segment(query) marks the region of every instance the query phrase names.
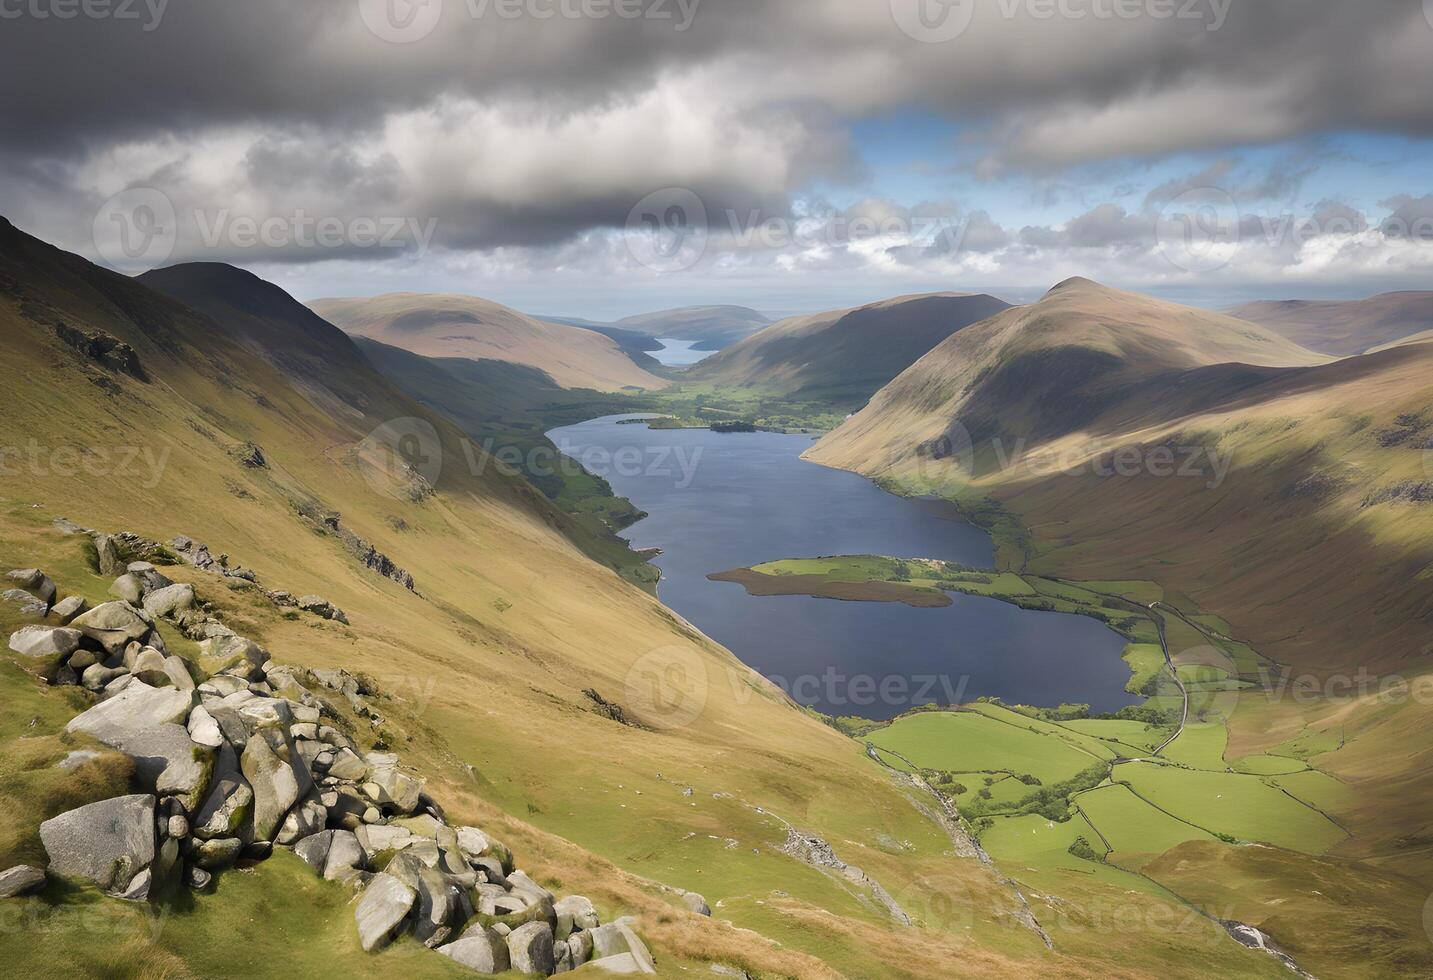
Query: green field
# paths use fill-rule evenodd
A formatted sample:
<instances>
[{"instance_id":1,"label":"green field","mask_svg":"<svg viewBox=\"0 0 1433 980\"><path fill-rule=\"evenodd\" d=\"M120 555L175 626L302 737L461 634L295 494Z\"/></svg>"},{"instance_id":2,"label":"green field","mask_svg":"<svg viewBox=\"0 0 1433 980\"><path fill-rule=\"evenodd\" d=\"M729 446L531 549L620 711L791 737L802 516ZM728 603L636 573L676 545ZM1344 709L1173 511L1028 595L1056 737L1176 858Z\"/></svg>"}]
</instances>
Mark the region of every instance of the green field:
<instances>
[{"instance_id":1,"label":"green field","mask_svg":"<svg viewBox=\"0 0 1433 980\"><path fill-rule=\"evenodd\" d=\"M1113 848L1113 858L1117 863L1137 865L1187 840L1215 840L1211 834L1162 812L1138 797L1125 786L1107 785L1080 795L1077 799L1078 806Z\"/></svg>"},{"instance_id":2,"label":"green field","mask_svg":"<svg viewBox=\"0 0 1433 980\"><path fill-rule=\"evenodd\" d=\"M1171 734L1172 729L1150 725L1140 721L1112 719L1079 719L1061 723L1064 728L1102 740L1119 743L1113 747L1128 746L1150 753Z\"/></svg>"},{"instance_id":3,"label":"green field","mask_svg":"<svg viewBox=\"0 0 1433 980\"><path fill-rule=\"evenodd\" d=\"M1179 735L1163 752L1162 756L1176 763L1196 769L1223 771L1228 768L1224 758L1228 735L1224 722L1220 720L1212 722L1189 722Z\"/></svg>"},{"instance_id":4,"label":"green field","mask_svg":"<svg viewBox=\"0 0 1433 980\"><path fill-rule=\"evenodd\" d=\"M971 773L1005 771L1034 776L1047 786L1071 777L1099 760L1087 753L1049 737L971 712L951 712L939 711L909 715L867 737L876 746L894 750L922 768L958 773Z\"/></svg>"},{"instance_id":5,"label":"green field","mask_svg":"<svg viewBox=\"0 0 1433 980\"><path fill-rule=\"evenodd\" d=\"M1206 829L1244 841L1269 843L1308 853L1322 853L1345 838L1344 833L1326 817L1256 776L1200 771L1152 763L1142 762L1117 765L1113 779L1129 782L1137 794L1176 817Z\"/></svg>"}]
</instances>

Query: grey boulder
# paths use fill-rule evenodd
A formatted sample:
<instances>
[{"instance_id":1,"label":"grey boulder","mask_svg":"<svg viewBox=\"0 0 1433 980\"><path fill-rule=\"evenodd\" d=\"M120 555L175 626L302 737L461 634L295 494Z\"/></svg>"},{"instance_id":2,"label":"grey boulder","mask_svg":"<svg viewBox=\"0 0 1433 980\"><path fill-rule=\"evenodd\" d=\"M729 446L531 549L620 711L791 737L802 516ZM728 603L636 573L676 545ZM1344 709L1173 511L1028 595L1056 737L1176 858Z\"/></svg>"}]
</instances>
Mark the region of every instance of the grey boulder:
<instances>
[{"instance_id":1,"label":"grey boulder","mask_svg":"<svg viewBox=\"0 0 1433 980\"><path fill-rule=\"evenodd\" d=\"M455 942L439 948L439 952L475 972L490 975L507 972L510 968L510 959L506 939L493 930L477 925L465 932L461 938Z\"/></svg>"},{"instance_id":2,"label":"grey boulder","mask_svg":"<svg viewBox=\"0 0 1433 980\"><path fill-rule=\"evenodd\" d=\"M178 796L188 811L197 808L204 797L213 765L213 749L195 743L184 726L192 705L192 693L169 688L154 688L136 679L117 695L94 706L71 721L66 731L85 734L134 758L138 774L162 796Z\"/></svg>"},{"instance_id":3,"label":"grey boulder","mask_svg":"<svg viewBox=\"0 0 1433 980\"><path fill-rule=\"evenodd\" d=\"M24 656L37 658L54 657L66 657L78 650L83 634L76 629L35 626L27 626L10 635L9 646L11 650Z\"/></svg>"},{"instance_id":4,"label":"grey boulder","mask_svg":"<svg viewBox=\"0 0 1433 980\"><path fill-rule=\"evenodd\" d=\"M530 922L515 929L507 938L507 942L511 969L518 972L548 976L552 975L556 966L552 928L545 922Z\"/></svg>"},{"instance_id":5,"label":"grey boulder","mask_svg":"<svg viewBox=\"0 0 1433 980\"><path fill-rule=\"evenodd\" d=\"M310 791L311 782L301 760L293 750L292 745L281 741L277 751L263 732L249 738L240 761L240 767L254 794L253 824L255 839L273 841L285 817L300 797Z\"/></svg>"},{"instance_id":6,"label":"grey boulder","mask_svg":"<svg viewBox=\"0 0 1433 980\"><path fill-rule=\"evenodd\" d=\"M412 909L417 897L415 890L389 874L379 873L372 881L364 892L355 911L355 918L362 948L370 953L387 945L404 924Z\"/></svg>"},{"instance_id":7,"label":"grey boulder","mask_svg":"<svg viewBox=\"0 0 1433 980\"><path fill-rule=\"evenodd\" d=\"M101 801L64 813L41 824L40 836L49 858L51 871L65 877L90 881L109 893L133 899L147 898L150 867L156 857L155 816L155 797L147 795L135 795Z\"/></svg>"},{"instance_id":8,"label":"grey boulder","mask_svg":"<svg viewBox=\"0 0 1433 980\"><path fill-rule=\"evenodd\" d=\"M117 540L112 536L104 534L95 535L94 542L97 553L100 574L108 576L121 574L125 572L125 563Z\"/></svg>"},{"instance_id":9,"label":"grey boulder","mask_svg":"<svg viewBox=\"0 0 1433 980\"><path fill-rule=\"evenodd\" d=\"M78 596L70 596L55 604L51 610L51 615L55 616L62 625L66 625L79 615L87 610L88 604L86 600Z\"/></svg>"},{"instance_id":10,"label":"grey boulder","mask_svg":"<svg viewBox=\"0 0 1433 980\"><path fill-rule=\"evenodd\" d=\"M195 602L195 592L192 585L184 584L172 584L147 593L143 598L143 607L152 617L167 617L193 607Z\"/></svg>"},{"instance_id":11,"label":"grey boulder","mask_svg":"<svg viewBox=\"0 0 1433 980\"><path fill-rule=\"evenodd\" d=\"M122 652L129 643L144 638L150 631L150 625L133 606L122 600L99 605L77 617L70 626L99 643L111 654Z\"/></svg>"},{"instance_id":12,"label":"grey boulder","mask_svg":"<svg viewBox=\"0 0 1433 980\"><path fill-rule=\"evenodd\" d=\"M138 576L127 573L116 578L109 589L109 593L124 601L135 605L139 604L144 594L143 584Z\"/></svg>"},{"instance_id":13,"label":"grey boulder","mask_svg":"<svg viewBox=\"0 0 1433 980\"><path fill-rule=\"evenodd\" d=\"M8 573L7 578L16 583L17 587L31 594L44 603L47 608L53 605L57 596L57 590L53 581L38 568L14 570Z\"/></svg>"},{"instance_id":14,"label":"grey boulder","mask_svg":"<svg viewBox=\"0 0 1433 980\"><path fill-rule=\"evenodd\" d=\"M34 893L44 889L47 880L44 870L31 866L22 865L0 872L0 899L17 897Z\"/></svg>"}]
</instances>

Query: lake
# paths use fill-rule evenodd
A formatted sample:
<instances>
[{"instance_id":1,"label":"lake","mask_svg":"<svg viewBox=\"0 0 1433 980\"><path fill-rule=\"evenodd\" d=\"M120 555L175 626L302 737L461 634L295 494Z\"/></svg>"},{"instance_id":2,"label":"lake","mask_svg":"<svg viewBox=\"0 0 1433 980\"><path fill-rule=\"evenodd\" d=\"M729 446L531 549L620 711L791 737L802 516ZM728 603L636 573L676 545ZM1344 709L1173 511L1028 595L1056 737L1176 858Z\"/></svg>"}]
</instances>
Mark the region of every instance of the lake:
<instances>
[{"instance_id":1,"label":"lake","mask_svg":"<svg viewBox=\"0 0 1433 980\"><path fill-rule=\"evenodd\" d=\"M662 350L648 352L663 365L672 367L689 366L700 362L714 355L715 351L695 350L696 345L701 341L659 338L658 342L664 345Z\"/></svg>"},{"instance_id":2,"label":"lake","mask_svg":"<svg viewBox=\"0 0 1433 980\"><path fill-rule=\"evenodd\" d=\"M609 480L614 490L651 515L623 533L635 548L662 548L660 597L664 603L806 704L828 714L887 719L921 703L966 703L984 694L1026 704L1090 703L1096 711L1111 711L1138 701L1123 690L1130 673L1121 656L1124 638L1088 617L1025 610L994 599L956 595L948 608L918 609L895 603L847 602L803 596L751 597L740 585L708 581L707 574L784 558L855 554L934 558L989 568L994 555L988 534L962 521L947 505L893 496L857 474L817 466L799 459L813 437L770 433L719 434L703 429L654 430L610 416L548 433L559 448Z\"/></svg>"}]
</instances>

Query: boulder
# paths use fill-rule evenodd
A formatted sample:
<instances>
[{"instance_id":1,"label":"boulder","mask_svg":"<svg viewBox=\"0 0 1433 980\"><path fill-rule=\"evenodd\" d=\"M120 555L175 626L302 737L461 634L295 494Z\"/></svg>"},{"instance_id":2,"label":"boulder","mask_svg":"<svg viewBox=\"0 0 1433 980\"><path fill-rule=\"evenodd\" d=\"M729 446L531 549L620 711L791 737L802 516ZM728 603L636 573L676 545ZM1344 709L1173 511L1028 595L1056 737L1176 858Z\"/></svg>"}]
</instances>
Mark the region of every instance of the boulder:
<instances>
[{"instance_id":1,"label":"boulder","mask_svg":"<svg viewBox=\"0 0 1433 980\"><path fill-rule=\"evenodd\" d=\"M176 688L182 691L194 691L196 686L188 664L181 658L172 655L164 658L164 672L171 684Z\"/></svg>"},{"instance_id":2,"label":"boulder","mask_svg":"<svg viewBox=\"0 0 1433 980\"><path fill-rule=\"evenodd\" d=\"M458 844L463 853L471 859L487 855L489 848L488 837L475 827L457 827Z\"/></svg>"},{"instance_id":3,"label":"boulder","mask_svg":"<svg viewBox=\"0 0 1433 980\"><path fill-rule=\"evenodd\" d=\"M529 904L539 900L544 899L549 902L556 902L553 893L539 885L524 872L519 870L508 875L508 883L510 890L526 898Z\"/></svg>"},{"instance_id":4,"label":"boulder","mask_svg":"<svg viewBox=\"0 0 1433 980\"><path fill-rule=\"evenodd\" d=\"M141 899L147 896L150 866L156 858L155 797L148 795L133 795L97 802L57 816L40 824L40 837L48 855L50 871L62 876L90 881L112 894Z\"/></svg>"},{"instance_id":5,"label":"boulder","mask_svg":"<svg viewBox=\"0 0 1433 980\"><path fill-rule=\"evenodd\" d=\"M710 917L712 914L710 907L702 895L694 892L682 892L681 895L683 902L689 910L698 915Z\"/></svg>"},{"instance_id":6,"label":"boulder","mask_svg":"<svg viewBox=\"0 0 1433 980\"><path fill-rule=\"evenodd\" d=\"M222 699L231 695L248 689L248 682L244 679L228 675L220 674L211 677L197 687L201 694L211 694Z\"/></svg>"},{"instance_id":7,"label":"boulder","mask_svg":"<svg viewBox=\"0 0 1433 980\"><path fill-rule=\"evenodd\" d=\"M73 619L87 610L88 604L86 600L78 596L70 596L55 604L51 610L51 614L63 625L70 623Z\"/></svg>"},{"instance_id":8,"label":"boulder","mask_svg":"<svg viewBox=\"0 0 1433 980\"><path fill-rule=\"evenodd\" d=\"M127 666L135 678L155 688L172 686L172 680L167 670L164 655L152 647L143 647Z\"/></svg>"},{"instance_id":9,"label":"boulder","mask_svg":"<svg viewBox=\"0 0 1433 980\"><path fill-rule=\"evenodd\" d=\"M345 614L330 602L317 595L307 595L300 597L297 601L298 607L313 614L325 619L339 621L347 625L348 621Z\"/></svg>"},{"instance_id":10,"label":"boulder","mask_svg":"<svg viewBox=\"0 0 1433 980\"><path fill-rule=\"evenodd\" d=\"M56 628L37 626L26 626L11 635L9 641L9 649L26 657L41 658L64 658L76 652L84 636L79 630L64 627Z\"/></svg>"},{"instance_id":11,"label":"boulder","mask_svg":"<svg viewBox=\"0 0 1433 980\"><path fill-rule=\"evenodd\" d=\"M262 679L263 667L271 659L267 651L249 639L235 635L227 635L206 640L200 645L203 655L216 661L220 665L215 672L230 672L241 671L252 680Z\"/></svg>"},{"instance_id":12,"label":"boulder","mask_svg":"<svg viewBox=\"0 0 1433 980\"><path fill-rule=\"evenodd\" d=\"M160 796L178 796L187 810L195 810L204 798L214 761L212 748L195 744L184 725L190 712L192 693L168 688L158 689L135 679L120 693L96 705L72 720L67 727L68 732L85 734L134 758L138 776Z\"/></svg>"},{"instance_id":13,"label":"boulder","mask_svg":"<svg viewBox=\"0 0 1433 980\"><path fill-rule=\"evenodd\" d=\"M236 838L220 838L201 840L196 838L190 840L190 859L194 865L212 872L230 867L237 861L244 848L243 842Z\"/></svg>"},{"instance_id":14,"label":"boulder","mask_svg":"<svg viewBox=\"0 0 1433 980\"><path fill-rule=\"evenodd\" d=\"M17 897L35 893L44 889L47 879L43 869L25 865L20 865L0 873L0 899Z\"/></svg>"},{"instance_id":15,"label":"boulder","mask_svg":"<svg viewBox=\"0 0 1433 980\"><path fill-rule=\"evenodd\" d=\"M266 737L251 737L246 745L241 760L241 769L254 794L254 830L256 839L273 840L289 810L300 797L300 785L292 766L272 749Z\"/></svg>"},{"instance_id":16,"label":"boulder","mask_svg":"<svg viewBox=\"0 0 1433 980\"><path fill-rule=\"evenodd\" d=\"M554 942L551 927L545 922L532 922L515 928L507 938L510 963L510 969L519 972L544 976L551 976L555 969Z\"/></svg>"},{"instance_id":17,"label":"boulder","mask_svg":"<svg viewBox=\"0 0 1433 980\"><path fill-rule=\"evenodd\" d=\"M573 934L566 941L569 951L571 963L574 969L586 963L591 959L593 952L593 943L591 933L586 931L581 931Z\"/></svg>"},{"instance_id":18,"label":"boulder","mask_svg":"<svg viewBox=\"0 0 1433 980\"><path fill-rule=\"evenodd\" d=\"M118 696L93 707L74 718L67 726L67 732L87 734L107 744L112 744L111 739L163 725L177 725L187 721L193 702L192 694L171 689L157 689L146 684L135 683Z\"/></svg>"},{"instance_id":19,"label":"boulder","mask_svg":"<svg viewBox=\"0 0 1433 980\"><path fill-rule=\"evenodd\" d=\"M217 749L223 744L224 740L222 732L217 722L204 706L200 705L192 709L187 722L187 726L191 739L197 744Z\"/></svg>"},{"instance_id":20,"label":"boulder","mask_svg":"<svg viewBox=\"0 0 1433 980\"><path fill-rule=\"evenodd\" d=\"M112 595L130 604L137 605L141 602L144 592L143 584L138 576L126 573L115 579L108 591Z\"/></svg>"},{"instance_id":21,"label":"boulder","mask_svg":"<svg viewBox=\"0 0 1433 980\"><path fill-rule=\"evenodd\" d=\"M284 819L275 842L281 845L291 845L298 841L323 831L326 825L327 817L327 810L317 799L310 799L297 803Z\"/></svg>"},{"instance_id":22,"label":"boulder","mask_svg":"<svg viewBox=\"0 0 1433 980\"><path fill-rule=\"evenodd\" d=\"M13 604L19 607L17 611L19 615L27 617L42 618L48 613L48 607L43 602L29 593L19 589L7 589L0 593L0 599Z\"/></svg>"},{"instance_id":23,"label":"boulder","mask_svg":"<svg viewBox=\"0 0 1433 980\"><path fill-rule=\"evenodd\" d=\"M195 592L193 586L186 584L172 584L147 593L143 598L143 607L152 617L169 617L193 607L195 602Z\"/></svg>"},{"instance_id":24,"label":"boulder","mask_svg":"<svg viewBox=\"0 0 1433 980\"><path fill-rule=\"evenodd\" d=\"M300 840L294 846L294 853L303 860L320 875L324 873L327 863L328 855L336 831L326 830Z\"/></svg>"},{"instance_id":25,"label":"boulder","mask_svg":"<svg viewBox=\"0 0 1433 980\"><path fill-rule=\"evenodd\" d=\"M86 691L106 691L110 684L122 678L129 678L129 672L124 668L109 668L101 663L90 663L80 677L80 683L85 686Z\"/></svg>"},{"instance_id":26,"label":"boulder","mask_svg":"<svg viewBox=\"0 0 1433 980\"><path fill-rule=\"evenodd\" d=\"M368 886L355 911L355 918L362 948L368 953L386 946L400 929L411 912L417 897L416 891L388 873L379 873Z\"/></svg>"},{"instance_id":27,"label":"boulder","mask_svg":"<svg viewBox=\"0 0 1433 980\"><path fill-rule=\"evenodd\" d=\"M601 924L595 907L591 901L581 896L566 896L554 903L554 908L558 921L557 934L559 938L565 938L573 933L595 929Z\"/></svg>"},{"instance_id":28,"label":"boulder","mask_svg":"<svg viewBox=\"0 0 1433 980\"><path fill-rule=\"evenodd\" d=\"M171 580L158 571L152 563L142 561L130 562L126 567L127 573L136 576L140 581L145 594L167 588L174 584Z\"/></svg>"},{"instance_id":29,"label":"boulder","mask_svg":"<svg viewBox=\"0 0 1433 980\"><path fill-rule=\"evenodd\" d=\"M237 699L233 702L225 702L234 704L249 730L251 735L261 729L280 729L286 734L294 722L290 703L282 699L260 697L256 697Z\"/></svg>"},{"instance_id":30,"label":"boulder","mask_svg":"<svg viewBox=\"0 0 1433 980\"><path fill-rule=\"evenodd\" d=\"M224 743L218 749L210 791L204 802L195 813L192 821L194 836L209 839L227 837L249 839L249 822L253 801L252 790L242 776L236 751L232 745Z\"/></svg>"},{"instance_id":31,"label":"boulder","mask_svg":"<svg viewBox=\"0 0 1433 980\"><path fill-rule=\"evenodd\" d=\"M405 828L389 825L362 826L356 831L357 839L367 855L372 856L387 850L400 850L412 843L414 835Z\"/></svg>"},{"instance_id":32,"label":"boulder","mask_svg":"<svg viewBox=\"0 0 1433 980\"><path fill-rule=\"evenodd\" d=\"M649 973L656 973L655 962L643 940L634 931L635 921L631 916L618 919L615 925L625 941L629 952L637 962L640 968L640 972Z\"/></svg>"},{"instance_id":33,"label":"boulder","mask_svg":"<svg viewBox=\"0 0 1433 980\"><path fill-rule=\"evenodd\" d=\"M628 952L590 960L588 965L596 969L615 974L628 974L651 973L656 971L644 969L641 962L634 954Z\"/></svg>"},{"instance_id":34,"label":"boulder","mask_svg":"<svg viewBox=\"0 0 1433 980\"><path fill-rule=\"evenodd\" d=\"M149 634L151 626L129 602L118 601L101 604L75 618L69 625L99 643L108 652L112 654L123 652L130 642L141 640Z\"/></svg>"},{"instance_id":35,"label":"boulder","mask_svg":"<svg viewBox=\"0 0 1433 980\"><path fill-rule=\"evenodd\" d=\"M461 895L457 887L438 871L430 868L424 868L419 874L417 892L418 896L414 917L414 937L428 947L433 948L446 944L453 938L462 923L458 921L462 904Z\"/></svg>"},{"instance_id":36,"label":"boulder","mask_svg":"<svg viewBox=\"0 0 1433 980\"><path fill-rule=\"evenodd\" d=\"M94 542L97 553L99 573L106 576L120 575L126 571L125 564L118 542L113 536L104 534L95 535Z\"/></svg>"},{"instance_id":37,"label":"boulder","mask_svg":"<svg viewBox=\"0 0 1433 980\"><path fill-rule=\"evenodd\" d=\"M369 767L353 752L346 748L340 748L334 754L334 760L329 767L328 774L335 778L356 782L367 780L369 773Z\"/></svg>"},{"instance_id":38,"label":"boulder","mask_svg":"<svg viewBox=\"0 0 1433 980\"><path fill-rule=\"evenodd\" d=\"M507 972L510 968L510 959L506 939L499 933L480 925L476 925L467 931L455 942L439 948L439 952L475 972L490 975Z\"/></svg>"},{"instance_id":39,"label":"boulder","mask_svg":"<svg viewBox=\"0 0 1433 980\"><path fill-rule=\"evenodd\" d=\"M47 609L54 604L57 596L57 590L53 581L39 569L31 568L11 571L6 575L8 579L14 582L17 587L31 594L44 603Z\"/></svg>"},{"instance_id":40,"label":"boulder","mask_svg":"<svg viewBox=\"0 0 1433 980\"><path fill-rule=\"evenodd\" d=\"M398 770L396 765L374 765L374 755L370 755L368 762L374 766L365 787L374 786L378 791L371 796L376 802L386 805L394 811L405 815L414 813L418 808L421 801L423 782Z\"/></svg>"}]
</instances>

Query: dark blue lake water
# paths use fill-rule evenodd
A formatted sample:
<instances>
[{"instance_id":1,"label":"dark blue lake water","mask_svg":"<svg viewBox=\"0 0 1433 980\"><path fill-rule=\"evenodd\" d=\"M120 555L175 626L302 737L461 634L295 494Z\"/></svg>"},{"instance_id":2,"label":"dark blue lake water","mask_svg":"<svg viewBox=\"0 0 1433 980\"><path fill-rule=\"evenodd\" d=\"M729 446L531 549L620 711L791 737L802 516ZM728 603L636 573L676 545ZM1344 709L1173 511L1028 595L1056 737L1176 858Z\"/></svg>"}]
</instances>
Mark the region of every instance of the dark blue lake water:
<instances>
[{"instance_id":1,"label":"dark blue lake water","mask_svg":"<svg viewBox=\"0 0 1433 980\"><path fill-rule=\"evenodd\" d=\"M662 548L660 597L664 603L806 704L826 713L886 719L922 703L963 703L986 694L1025 704L1088 703L1101 712L1136 702L1122 689L1129 677L1121 636L1087 617L1027 611L997 600L956 595L948 608L918 609L895 603L846 602L801 596L751 597L739 584L711 582L707 574L784 558L856 554L935 558L990 568L994 549L987 533L962 521L942 503L897 498L856 474L821 467L799 459L812 437L769 433L721 434L699 429L654 430L611 417L553 430L549 435L563 451L609 480L615 491L651 515L624 532L635 548Z\"/></svg>"}]
</instances>

